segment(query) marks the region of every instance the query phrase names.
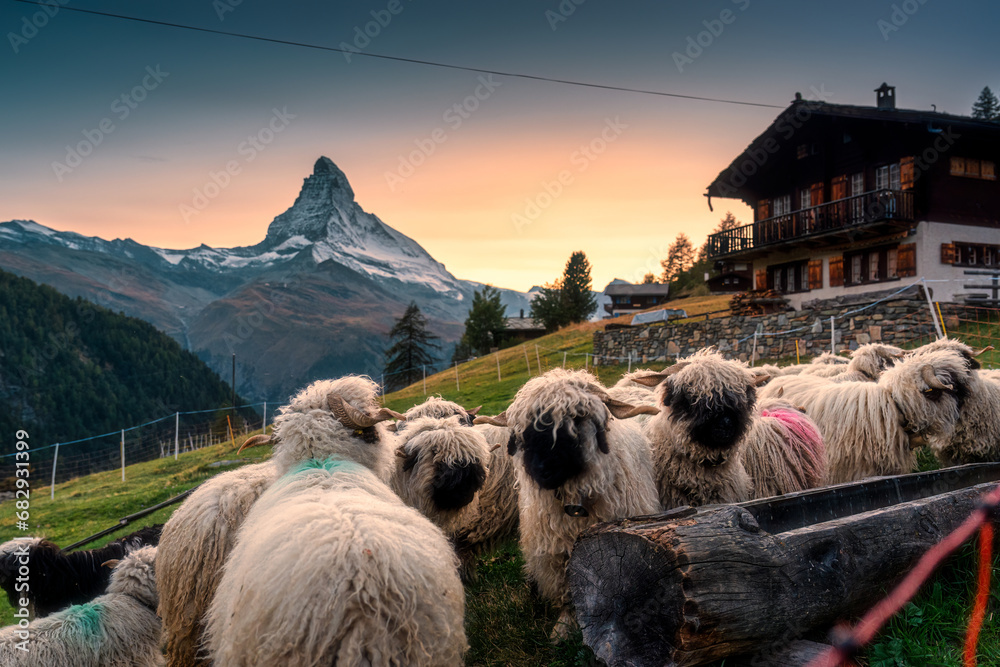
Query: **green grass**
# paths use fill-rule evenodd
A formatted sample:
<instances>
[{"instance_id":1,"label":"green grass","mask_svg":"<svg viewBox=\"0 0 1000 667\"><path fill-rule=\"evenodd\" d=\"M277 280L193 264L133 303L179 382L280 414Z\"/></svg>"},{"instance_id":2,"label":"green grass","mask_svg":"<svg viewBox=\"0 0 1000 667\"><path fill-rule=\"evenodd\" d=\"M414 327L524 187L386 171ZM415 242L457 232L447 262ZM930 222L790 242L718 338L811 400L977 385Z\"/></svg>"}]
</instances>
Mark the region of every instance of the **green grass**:
<instances>
[{"instance_id":1,"label":"green grass","mask_svg":"<svg viewBox=\"0 0 1000 667\"><path fill-rule=\"evenodd\" d=\"M533 590L522 574L523 560L516 544L510 543L480 558L478 579L467 587L466 624L470 647L465 663L480 666L587 666L597 664L591 651L583 645L579 633L559 647L551 647L547 637L557 615ZM66 545L115 524L120 518L167 499L230 467L212 468L210 463L237 458L231 444L223 444L184 454L177 459L161 459L128 466L124 484L119 470L95 474L56 485L55 501L50 501L47 480L32 478L30 534L45 537ZM862 663L874 667L895 667L929 665L959 665L976 566L972 548L968 547L950 561L902 614L892 620L873 646L861 655ZM469 407L484 405L482 414L495 414L505 409L527 377L528 362L534 377L540 360L543 371L562 365L563 353L567 353L567 367L583 368L583 353L592 353L592 333L604 323L584 323L498 353L503 380L497 383L497 356L491 355L459 366L460 389L456 389L454 369L427 377L427 394L438 394ZM980 664L1000 664L1000 624L991 623L992 611L987 617L980 644ZM386 405L402 412L424 399L423 383L386 395ZM166 521L177 505L164 509L89 546L99 546L138 527ZM14 502L0 502L0 542L14 537ZM672 306L686 308L691 315L719 309L711 300L686 299ZM606 384L612 384L627 368L623 365L591 367ZM263 461L271 454L266 446L245 450L240 456L246 463ZM995 330L986 332L978 325L978 339L967 340L979 347L999 338ZM13 622L13 611L0 595L0 625ZM923 451L918 456L921 470L937 467L934 457ZM999 362L998 351L980 360Z\"/></svg>"}]
</instances>

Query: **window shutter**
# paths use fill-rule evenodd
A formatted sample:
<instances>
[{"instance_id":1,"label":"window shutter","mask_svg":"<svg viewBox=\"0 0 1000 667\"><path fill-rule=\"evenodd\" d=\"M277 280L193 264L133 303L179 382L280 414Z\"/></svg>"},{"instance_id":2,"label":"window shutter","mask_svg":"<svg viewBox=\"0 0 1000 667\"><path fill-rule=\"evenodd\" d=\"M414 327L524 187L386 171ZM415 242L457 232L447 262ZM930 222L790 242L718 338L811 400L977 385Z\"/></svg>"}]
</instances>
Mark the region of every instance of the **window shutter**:
<instances>
[{"instance_id":1,"label":"window shutter","mask_svg":"<svg viewBox=\"0 0 1000 667\"><path fill-rule=\"evenodd\" d=\"M951 265L955 263L956 257L956 251L954 243L941 243L941 263Z\"/></svg>"},{"instance_id":2,"label":"window shutter","mask_svg":"<svg viewBox=\"0 0 1000 667\"><path fill-rule=\"evenodd\" d=\"M808 289L822 289L823 286L822 273L823 260L819 259L814 260L810 260L808 264Z\"/></svg>"},{"instance_id":3,"label":"window shutter","mask_svg":"<svg viewBox=\"0 0 1000 667\"><path fill-rule=\"evenodd\" d=\"M900 185L902 190L909 190L913 188L915 179L914 162L914 157L903 157L900 162Z\"/></svg>"},{"instance_id":4,"label":"window shutter","mask_svg":"<svg viewBox=\"0 0 1000 667\"><path fill-rule=\"evenodd\" d=\"M769 199L763 199L758 202L757 211L757 220L759 221L764 220L770 217L770 213L771 209Z\"/></svg>"},{"instance_id":5,"label":"window shutter","mask_svg":"<svg viewBox=\"0 0 1000 667\"><path fill-rule=\"evenodd\" d=\"M845 198L847 195L847 179L846 175L835 177L831 182L831 200L834 201Z\"/></svg>"},{"instance_id":6,"label":"window shutter","mask_svg":"<svg viewBox=\"0 0 1000 667\"><path fill-rule=\"evenodd\" d=\"M831 287L839 286L843 286L844 282L844 260L842 256L838 257L832 257L828 260L829 270L829 283Z\"/></svg>"},{"instance_id":7,"label":"window shutter","mask_svg":"<svg viewBox=\"0 0 1000 667\"><path fill-rule=\"evenodd\" d=\"M767 270L765 269L760 269L756 271L756 290L764 290L768 289Z\"/></svg>"},{"instance_id":8,"label":"window shutter","mask_svg":"<svg viewBox=\"0 0 1000 667\"><path fill-rule=\"evenodd\" d=\"M811 205L814 206L820 205L824 203L824 184L822 182L811 185Z\"/></svg>"},{"instance_id":9,"label":"window shutter","mask_svg":"<svg viewBox=\"0 0 1000 667\"><path fill-rule=\"evenodd\" d=\"M898 247L897 260L897 273L900 278L916 276L916 270L915 243L902 244Z\"/></svg>"},{"instance_id":10,"label":"window shutter","mask_svg":"<svg viewBox=\"0 0 1000 667\"><path fill-rule=\"evenodd\" d=\"M981 178L988 180L996 180L995 165L994 161L984 160L981 163Z\"/></svg>"},{"instance_id":11,"label":"window shutter","mask_svg":"<svg viewBox=\"0 0 1000 667\"><path fill-rule=\"evenodd\" d=\"M965 172L965 162L964 158L958 157L950 157L950 175L964 176Z\"/></svg>"}]
</instances>

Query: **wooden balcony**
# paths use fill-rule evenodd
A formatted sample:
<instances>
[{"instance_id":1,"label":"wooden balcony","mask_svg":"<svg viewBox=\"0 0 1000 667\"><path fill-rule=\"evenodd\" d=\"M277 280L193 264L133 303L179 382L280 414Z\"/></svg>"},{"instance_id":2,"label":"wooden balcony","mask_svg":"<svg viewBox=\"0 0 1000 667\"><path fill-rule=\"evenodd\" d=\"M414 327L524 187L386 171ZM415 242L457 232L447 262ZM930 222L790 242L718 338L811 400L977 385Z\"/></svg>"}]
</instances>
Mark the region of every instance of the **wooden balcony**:
<instances>
[{"instance_id":1,"label":"wooden balcony","mask_svg":"<svg viewBox=\"0 0 1000 667\"><path fill-rule=\"evenodd\" d=\"M913 190L877 190L773 217L747 225L709 235L709 259L750 259L791 244L799 245L818 246L857 240L867 237L874 237L910 228L915 220Z\"/></svg>"}]
</instances>

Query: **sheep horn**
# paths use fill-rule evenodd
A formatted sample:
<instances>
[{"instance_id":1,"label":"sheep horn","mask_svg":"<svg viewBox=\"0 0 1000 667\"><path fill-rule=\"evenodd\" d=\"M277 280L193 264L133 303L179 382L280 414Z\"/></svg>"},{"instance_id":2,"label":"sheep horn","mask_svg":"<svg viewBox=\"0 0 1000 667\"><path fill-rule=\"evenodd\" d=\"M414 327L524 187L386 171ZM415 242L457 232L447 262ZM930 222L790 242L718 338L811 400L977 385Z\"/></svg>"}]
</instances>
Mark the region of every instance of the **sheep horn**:
<instances>
[{"instance_id":1,"label":"sheep horn","mask_svg":"<svg viewBox=\"0 0 1000 667\"><path fill-rule=\"evenodd\" d=\"M782 386L777 390L776 397L776 398L780 398L783 395L784 391L784 387Z\"/></svg>"},{"instance_id":2,"label":"sheep horn","mask_svg":"<svg viewBox=\"0 0 1000 667\"><path fill-rule=\"evenodd\" d=\"M631 404L614 399L606 394L601 398L611 414L618 419L627 419L642 414L647 414L654 415L659 414L660 410L654 406L642 405L634 406Z\"/></svg>"},{"instance_id":3,"label":"sheep horn","mask_svg":"<svg viewBox=\"0 0 1000 667\"><path fill-rule=\"evenodd\" d=\"M390 419L404 419L403 415L388 408L381 408L375 415L370 415L356 408L338 395L330 395L328 399L328 404L336 419L349 428L363 429L373 426L377 423Z\"/></svg>"},{"instance_id":4,"label":"sheep horn","mask_svg":"<svg viewBox=\"0 0 1000 667\"><path fill-rule=\"evenodd\" d=\"M942 383L935 375L933 366L929 364L924 364L921 369L921 374L922 378L927 385L933 389L947 390L950 391L954 389L953 385Z\"/></svg>"},{"instance_id":5,"label":"sheep horn","mask_svg":"<svg viewBox=\"0 0 1000 667\"><path fill-rule=\"evenodd\" d=\"M839 351L839 354L845 355L849 355L853 353L853 351L849 349L846 349Z\"/></svg>"},{"instance_id":6,"label":"sheep horn","mask_svg":"<svg viewBox=\"0 0 1000 667\"><path fill-rule=\"evenodd\" d=\"M489 450L490 454L491 453L499 449L502 445L498 443L493 445L492 445Z\"/></svg>"},{"instance_id":7,"label":"sheep horn","mask_svg":"<svg viewBox=\"0 0 1000 667\"><path fill-rule=\"evenodd\" d=\"M407 454L404 447L400 446L400 447L396 449L395 453L397 457L404 458L408 455Z\"/></svg>"},{"instance_id":8,"label":"sheep horn","mask_svg":"<svg viewBox=\"0 0 1000 667\"><path fill-rule=\"evenodd\" d=\"M977 350L973 347L973 356L978 357L988 351L991 351L995 349L991 344L981 349Z\"/></svg>"},{"instance_id":9,"label":"sheep horn","mask_svg":"<svg viewBox=\"0 0 1000 667\"><path fill-rule=\"evenodd\" d=\"M754 386L759 387L764 385L768 383L772 378L770 374L766 372L761 372L757 373L753 373L754 377Z\"/></svg>"},{"instance_id":10,"label":"sheep horn","mask_svg":"<svg viewBox=\"0 0 1000 667\"><path fill-rule=\"evenodd\" d=\"M101 567L108 567L115 568L120 563L120 559L112 559L102 563Z\"/></svg>"},{"instance_id":11,"label":"sheep horn","mask_svg":"<svg viewBox=\"0 0 1000 667\"><path fill-rule=\"evenodd\" d=\"M259 434L246 439L237 451L237 454L241 453L245 448L259 446L271 443L273 439L272 435Z\"/></svg>"},{"instance_id":12,"label":"sheep horn","mask_svg":"<svg viewBox=\"0 0 1000 667\"><path fill-rule=\"evenodd\" d=\"M643 375L638 375L631 378L632 381L645 386L655 387L670 376L678 372L690 364L690 362L686 361L684 362L678 362L668 367L659 373L651 373Z\"/></svg>"},{"instance_id":13,"label":"sheep horn","mask_svg":"<svg viewBox=\"0 0 1000 667\"><path fill-rule=\"evenodd\" d=\"M494 417L486 416L477 416L474 420L474 424L489 424L501 427L508 427L506 410Z\"/></svg>"}]
</instances>

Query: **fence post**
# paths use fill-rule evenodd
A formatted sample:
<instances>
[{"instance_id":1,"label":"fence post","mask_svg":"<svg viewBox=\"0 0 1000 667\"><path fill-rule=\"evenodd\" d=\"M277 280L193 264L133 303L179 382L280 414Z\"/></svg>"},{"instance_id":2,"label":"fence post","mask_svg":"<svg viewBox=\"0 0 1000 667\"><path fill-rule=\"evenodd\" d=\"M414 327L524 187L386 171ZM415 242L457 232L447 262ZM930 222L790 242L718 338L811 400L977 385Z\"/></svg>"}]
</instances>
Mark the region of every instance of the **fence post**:
<instances>
[{"instance_id":1,"label":"fence post","mask_svg":"<svg viewBox=\"0 0 1000 667\"><path fill-rule=\"evenodd\" d=\"M122 473L122 482L126 481L125 480L125 460L124 437L124 433L126 432L122 428L121 435L121 440L120 449L121 453Z\"/></svg>"},{"instance_id":2,"label":"fence post","mask_svg":"<svg viewBox=\"0 0 1000 667\"><path fill-rule=\"evenodd\" d=\"M382 373L381 376L380 390L379 393L383 400L384 405L385 390L384 373Z\"/></svg>"},{"instance_id":3,"label":"fence post","mask_svg":"<svg viewBox=\"0 0 1000 667\"><path fill-rule=\"evenodd\" d=\"M835 323L834 316L830 316L831 338L831 354L836 354L835 343Z\"/></svg>"},{"instance_id":4,"label":"fence post","mask_svg":"<svg viewBox=\"0 0 1000 667\"><path fill-rule=\"evenodd\" d=\"M426 397L427 392L426 387L426 365L422 365L423 381L423 393Z\"/></svg>"},{"instance_id":5,"label":"fence post","mask_svg":"<svg viewBox=\"0 0 1000 667\"><path fill-rule=\"evenodd\" d=\"M943 335L941 327L936 316L930 294L925 282L923 283L923 289L928 305L932 322L933 322L937 338L939 339L943 338Z\"/></svg>"},{"instance_id":6,"label":"fence post","mask_svg":"<svg viewBox=\"0 0 1000 667\"><path fill-rule=\"evenodd\" d=\"M753 335L753 339L751 359L751 366L755 366L758 335L756 330Z\"/></svg>"},{"instance_id":7,"label":"fence post","mask_svg":"<svg viewBox=\"0 0 1000 667\"><path fill-rule=\"evenodd\" d=\"M796 357L796 364L800 364L799 343L799 339L795 339Z\"/></svg>"},{"instance_id":8,"label":"fence post","mask_svg":"<svg viewBox=\"0 0 1000 667\"><path fill-rule=\"evenodd\" d=\"M629 352L628 355L628 371L626 372L630 373L631 372L631 368L632 358L631 352Z\"/></svg>"},{"instance_id":9,"label":"fence post","mask_svg":"<svg viewBox=\"0 0 1000 667\"><path fill-rule=\"evenodd\" d=\"M495 354L495 357L497 366L498 382L502 382L499 354L497 351Z\"/></svg>"},{"instance_id":10,"label":"fence post","mask_svg":"<svg viewBox=\"0 0 1000 667\"><path fill-rule=\"evenodd\" d=\"M178 458L179 450L179 411L175 415L175 462Z\"/></svg>"},{"instance_id":11,"label":"fence post","mask_svg":"<svg viewBox=\"0 0 1000 667\"><path fill-rule=\"evenodd\" d=\"M567 352L564 351L563 358L562 367L564 370L566 366Z\"/></svg>"},{"instance_id":12,"label":"fence post","mask_svg":"<svg viewBox=\"0 0 1000 667\"><path fill-rule=\"evenodd\" d=\"M460 384L459 380L458 363L456 359L455 366L456 390L460 392Z\"/></svg>"},{"instance_id":13,"label":"fence post","mask_svg":"<svg viewBox=\"0 0 1000 667\"><path fill-rule=\"evenodd\" d=\"M530 362L527 351L526 346L523 345L522 348L524 352L525 358L528 371L528 375L529 379L531 377Z\"/></svg>"},{"instance_id":14,"label":"fence post","mask_svg":"<svg viewBox=\"0 0 1000 667\"><path fill-rule=\"evenodd\" d=\"M59 443L56 443L55 448L53 464L51 480L51 500L54 500L54 489L56 474L56 470L59 448Z\"/></svg>"},{"instance_id":15,"label":"fence post","mask_svg":"<svg viewBox=\"0 0 1000 667\"><path fill-rule=\"evenodd\" d=\"M585 370L589 370L589 353L585 353Z\"/></svg>"},{"instance_id":16,"label":"fence post","mask_svg":"<svg viewBox=\"0 0 1000 667\"><path fill-rule=\"evenodd\" d=\"M538 370L538 374L541 375L542 373L542 369L540 361L539 351L539 347L536 343L535 347L536 349L536 358Z\"/></svg>"},{"instance_id":17,"label":"fence post","mask_svg":"<svg viewBox=\"0 0 1000 667\"><path fill-rule=\"evenodd\" d=\"M266 433L267 410L267 403L266 400L263 404L263 418L262 433Z\"/></svg>"}]
</instances>

